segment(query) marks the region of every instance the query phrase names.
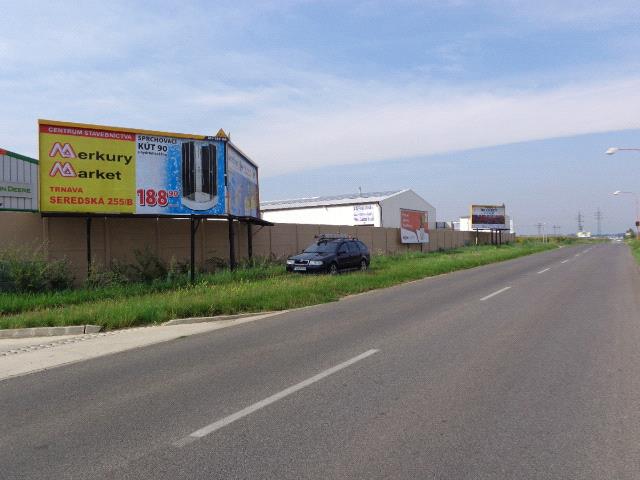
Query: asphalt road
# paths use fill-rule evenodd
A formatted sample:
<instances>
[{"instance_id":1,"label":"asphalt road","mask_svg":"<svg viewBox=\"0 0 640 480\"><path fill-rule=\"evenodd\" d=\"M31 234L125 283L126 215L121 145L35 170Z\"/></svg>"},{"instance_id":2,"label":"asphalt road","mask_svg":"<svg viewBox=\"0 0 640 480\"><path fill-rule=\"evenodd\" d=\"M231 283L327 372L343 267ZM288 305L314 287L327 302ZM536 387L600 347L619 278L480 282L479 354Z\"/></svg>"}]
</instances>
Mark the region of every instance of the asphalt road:
<instances>
[{"instance_id":1,"label":"asphalt road","mask_svg":"<svg viewBox=\"0 0 640 480\"><path fill-rule=\"evenodd\" d=\"M165 479L244 478L299 479L303 478L482 479L640 479L640 276L626 245L607 244L565 248L516 260L424 280L246 324L0 382L0 479Z\"/></svg>"}]
</instances>

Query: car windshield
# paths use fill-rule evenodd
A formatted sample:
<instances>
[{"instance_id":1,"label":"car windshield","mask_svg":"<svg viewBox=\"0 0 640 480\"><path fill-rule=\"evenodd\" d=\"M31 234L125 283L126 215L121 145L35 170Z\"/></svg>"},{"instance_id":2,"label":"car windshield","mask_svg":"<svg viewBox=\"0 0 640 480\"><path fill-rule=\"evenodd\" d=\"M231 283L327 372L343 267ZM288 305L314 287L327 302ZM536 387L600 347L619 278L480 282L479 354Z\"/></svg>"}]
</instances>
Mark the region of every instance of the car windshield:
<instances>
[{"instance_id":1,"label":"car windshield","mask_svg":"<svg viewBox=\"0 0 640 480\"><path fill-rule=\"evenodd\" d=\"M310 246L304 250L304 253L335 253L337 247L337 243L329 243L321 242Z\"/></svg>"}]
</instances>

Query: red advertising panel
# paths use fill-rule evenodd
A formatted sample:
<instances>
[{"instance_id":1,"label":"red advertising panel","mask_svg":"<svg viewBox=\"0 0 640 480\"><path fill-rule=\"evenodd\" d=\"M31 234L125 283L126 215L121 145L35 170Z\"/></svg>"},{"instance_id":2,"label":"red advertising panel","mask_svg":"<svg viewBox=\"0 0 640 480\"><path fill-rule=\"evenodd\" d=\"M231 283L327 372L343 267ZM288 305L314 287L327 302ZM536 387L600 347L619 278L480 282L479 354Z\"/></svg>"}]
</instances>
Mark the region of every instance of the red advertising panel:
<instances>
[{"instance_id":1,"label":"red advertising panel","mask_svg":"<svg viewBox=\"0 0 640 480\"><path fill-rule=\"evenodd\" d=\"M420 211L400 209L401 219L401 243L429 243L428 224L428 213L424 211Z\"/></svg>"}]
</instances>

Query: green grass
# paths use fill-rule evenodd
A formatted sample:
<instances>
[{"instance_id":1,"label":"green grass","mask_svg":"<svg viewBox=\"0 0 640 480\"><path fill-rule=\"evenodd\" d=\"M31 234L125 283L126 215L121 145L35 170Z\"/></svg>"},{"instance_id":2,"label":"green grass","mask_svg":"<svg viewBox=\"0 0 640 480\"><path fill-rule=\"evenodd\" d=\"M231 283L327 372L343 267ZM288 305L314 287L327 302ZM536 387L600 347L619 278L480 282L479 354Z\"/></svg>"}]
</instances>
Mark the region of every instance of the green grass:
<instances>
[{"instance_id":1,"label":"green grass","mask_svg":"<svg viewBox=\"0 0 640 480\"><path fill-rule=\"evenodd\" d=\"M640 263L640 240L636 239L632 239L627 242L631 249L633 255L638 263L639 265Z\"/></svg>"},{"instance_id":2,"label":"green grass","mask_svg":"<svg viewBox=\"0 0 640 480\"><path fill-rule=\"evenodd\" d=\"M158 323L176 318L280 310L334 301L344 296L390 286L407 281L510 259L554 248L555 245L529 242L515 245L470 247L439 253L411 253L373 258L369 271L334 276L320 275L287 275L282 267L267 266L222 272L203 278L197 285L183 285L157 284L107 288L93 291L82 290L40 295L4 296L0 301L9 314L0 315L0 328L12 328L85 324L96 324L111 329Z\"/></svg>"},{"instance_id":3,"label":"green grass","mask_svg":"<svg viewBox=\"0 0 640 480\"><path fill-rule=\"evenodd\" d=\"M186 276L182 279L167 281L157 281L150 284L138 283L97 288L85 288L53 292L33 293L0 293L0 315L14 314L36 310L40 310L111 299L124 299L154 293L161 293L190 285ZM234 271L224 270L213 274L203 275L198 280L198 284L209 285L222 285L239 281L256 280L286 274L281 267L271 265L252 268L241 268Z\"/></svg>"}]
</instances>

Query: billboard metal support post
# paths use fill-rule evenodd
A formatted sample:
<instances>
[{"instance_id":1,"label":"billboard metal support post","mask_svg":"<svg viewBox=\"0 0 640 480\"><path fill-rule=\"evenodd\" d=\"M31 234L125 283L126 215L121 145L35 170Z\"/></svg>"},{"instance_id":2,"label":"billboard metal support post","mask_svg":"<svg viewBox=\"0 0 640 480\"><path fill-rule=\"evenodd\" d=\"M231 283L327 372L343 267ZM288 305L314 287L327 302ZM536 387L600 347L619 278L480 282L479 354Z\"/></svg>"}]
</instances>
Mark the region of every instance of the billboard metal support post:
<instances>
[{"instance_id":1,"label":"billboard metal support post","mask_svg":"<svg viewBox=\"0 0 640 480\"><path fill-rule=\"evenodd\" d=\"M230 270L234 270L236 266L235 253L235 242L233 224L233 217L229 216L228 219L228 227L229 249L229 266Z\"/></svg>"},{"instance_id":2,"label":"billboard metal support post","mask_svg":"<svg viewBox=\"0 0 640 480\"><path fill-rule=\"evenodd\" d=\"M91 248L91 229L92 217L86 217L86 238L87 260L87 276L91 275L91 263L92 259Z\"/></svg>"},{"instance_id":3,"label":"billboard metal support post","mask_svg":"<svg viewBox=\"0 0 640 480\"><path fill-rule=\"evenodd\" d=\"M190 282L195 284L195 237L201 220L193 215L190 218Z\"/></svg>"},{"instance_id":4,"label":"billboard metal support post","mask_svg":"<svg viewBox=\"0 0 640 480\"><path fill-rule=\"evenodd\" d=\"M252 232L252 225L249 221L247 224L247 238L248 244L247 242L248 252L247 251L249 260L251 260L253 256L253 252L252 237L253 233Z\"/></svg>"}]
</instances>

